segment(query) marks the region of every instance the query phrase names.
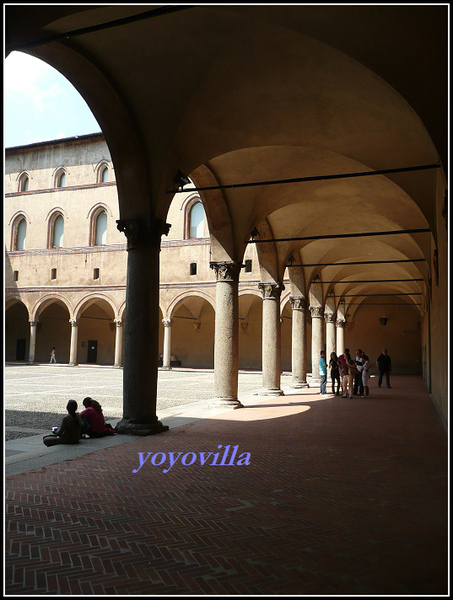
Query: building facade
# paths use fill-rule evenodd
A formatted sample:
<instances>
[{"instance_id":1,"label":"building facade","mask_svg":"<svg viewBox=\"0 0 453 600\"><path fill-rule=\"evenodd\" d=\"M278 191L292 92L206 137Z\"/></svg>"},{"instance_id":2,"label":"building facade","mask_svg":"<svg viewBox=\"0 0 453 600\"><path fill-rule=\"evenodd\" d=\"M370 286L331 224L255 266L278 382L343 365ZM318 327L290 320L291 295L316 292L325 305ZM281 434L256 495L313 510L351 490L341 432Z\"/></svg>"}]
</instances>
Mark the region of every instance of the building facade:
<instances>
[{"instance_id":1,"label":"building facade","mask_svg":"<svg viewBox=\"0 0 453 600\"><path fill-rule=\"evenodd\" d=\"M6 300L5 347L7 361L49 362L51 349L55 346L59 363L122 366L126 292L127 250L124 234L118 229L119 210L114 168L103 134L95 134L7 149L5 187ZM295 384L305 385L307 373L312 373L312 346L316 345L341 354L346 345L353 351L362 347L374 361L383 346L390 347L395 372L427 375L426 349L421 342L422 311L413 304L382 297L379 303L362 300L362 305L326 303L322 310L309 310L308 299L295 299L287 269L279 295L261 283L257 248L251 243L245 254L238 287L239 319L239 369L263 369L269 346L279 345L281 370L292 372ZM175 195L166 218L172 227L161 242L159 318L159 365L164 368L181 367L213 368L216 302L216 274L210 266L211 250L207 220L199 194L194 190ZM278 304L279 330L263 329L263 312L274 303ZM263 382L266 388L279 390L278 379L270 365L270 383ZM317 340L312 344L313 322L321 327ZM317 284L314 279L311 292L315 297ZM384 327L381 320L384 312L387 320ZM312 379L317 380L316 367ZM300 332L293 335L293 326Z\"/></svg>"}]
</instances>

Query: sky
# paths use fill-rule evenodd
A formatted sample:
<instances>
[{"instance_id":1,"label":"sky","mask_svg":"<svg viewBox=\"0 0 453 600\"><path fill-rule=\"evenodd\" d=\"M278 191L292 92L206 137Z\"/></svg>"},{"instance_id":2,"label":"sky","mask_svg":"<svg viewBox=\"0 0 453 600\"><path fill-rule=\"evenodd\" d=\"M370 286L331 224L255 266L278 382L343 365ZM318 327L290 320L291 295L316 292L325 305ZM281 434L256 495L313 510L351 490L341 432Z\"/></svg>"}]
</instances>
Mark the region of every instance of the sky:
<instances>
[{"instance_id":1,"label":"sky","mask_svg":"<svg viewBox=\"0 0 453 600\"><path fill-rule=\"evenodd\" d=\"M4 148L69 137L100 132L100 128L86 103L72 85L57 71L46 63L24 53L12 52L4 62Z\"/></svg>"}]
</instances>

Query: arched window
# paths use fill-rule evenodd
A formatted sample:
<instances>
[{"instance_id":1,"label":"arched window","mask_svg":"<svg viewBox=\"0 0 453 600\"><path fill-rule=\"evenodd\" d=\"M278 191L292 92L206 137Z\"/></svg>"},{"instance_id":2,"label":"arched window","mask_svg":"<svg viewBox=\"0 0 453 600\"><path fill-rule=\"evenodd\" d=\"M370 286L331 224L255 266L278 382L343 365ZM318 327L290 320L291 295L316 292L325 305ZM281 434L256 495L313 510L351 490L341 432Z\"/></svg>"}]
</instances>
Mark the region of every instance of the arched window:
<instances>
[{"instance_id":1,"label":"arched window","mask_svg":"<svg viewBox=\"0 0 453 600\"><path fill-rule=\"evenodd\" d=\"M22 174L19 180L19 191L21 192L28 191L29 187L29 178L28 174L24 173L25 174Z\"/></svg>"},{"instance_id":2,"label":"arched window","mask_svg":"<svg viewBox=\"0 0 453 600\"><path fill-rule=\"evenodd\" d=\"M205 215L204 208L201 202L199 201L192 205L190 210L189 223L189 238L204 238L204 225Z\"/></svg>"},{"instance_id":3,"label":"arched window","mask_svg":"<svg viewBox=\"0 0 453 600\"><path fill-rule=\"evenodd\" d=\"M107 215L105 211L103 211L98 214L96 218L95 231L95 238L94 245L105 245L107 236Z\"/></svg>"},{"instance_id":4,"label":"arched window","mask_svg":"<svg viewBox=\"0 0 453 600\"><path fill-rule=\"evenodd\" d=\"M57 188L65 187L66 185L66 175L65 170L61 169L57 172L55 180L55 184Z\"/></svg>"},{"instance_id":5,"label":"arched window","mask_svg":"<svg viewBox=\"0 0 453 600\"><path fill-rule=\"evenodd\" d=\"M52 243L53 248L63 247L64 222L62 215L57 215L53 222Z\"/></svg>"},{"instance_id":6,"label":"arched window","mask_svg":"<svg viewBox=\"0 0 453 600\"><path fill-rule=\"evenodd\" d=\"M99 182L101 183L105 183L109 181L109 170L107 166L102 166L104 167L101 167L99 175Z\"/></svg>"},{"instance_id":7,"label":"arched window","mask_svg":"<svg viewBox=\"0 0 453 600\"><path fill-rule=\"evenodd\" d=\"M25 219L21 218L17 225L15 249L18 250L25 250L26 236L27 225Z\"/></svg>"}]
</instances>

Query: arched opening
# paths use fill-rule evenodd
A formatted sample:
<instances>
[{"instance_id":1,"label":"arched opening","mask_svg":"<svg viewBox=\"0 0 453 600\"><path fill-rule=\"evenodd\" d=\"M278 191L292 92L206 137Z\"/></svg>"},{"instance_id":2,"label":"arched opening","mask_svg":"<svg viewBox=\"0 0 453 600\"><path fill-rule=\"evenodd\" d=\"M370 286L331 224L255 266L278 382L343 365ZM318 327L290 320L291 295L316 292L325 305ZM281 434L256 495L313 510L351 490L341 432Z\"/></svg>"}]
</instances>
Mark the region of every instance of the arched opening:
<instances>
[{"instance_id":1,"label":"arched opening","mask_svg":"<svg viewBox=\"0 0 453 600\"><path fill-rule=\"evenodd\" d=\"M70 316L67 306L61 301L51 301L44 306L37 316L36 346L35 357L35 362L43 362L45 363L50 361L50 354L52 347L56 347L56 359L58 363L68 363L70 356L70 345L71 329L69 321Z\"/></svg>"},{"instance_id":2,"label":"arched opening","mask_svg":"<svg viewBox=\"0 0 453 600\"><path fill-rule=\"evenodd\" d=\"M113 365L115 358L115 333L116 325L114 321L114 311L110 304L104 299L96 298L86 302L79 311L78 324L78 342L77 359L78 363Z\"/></svg>"},{"instance_id":3,"label":"arched opening","mask_svg":"<svg viewBox=\"0 0 453 600\"><path fill-rule=\"evenodd\" d=\"M5 309L5 361L26 361L28 358L30 334L29 315L26 307L21 301L16 301Z\"/></svg>"}]
</instances>

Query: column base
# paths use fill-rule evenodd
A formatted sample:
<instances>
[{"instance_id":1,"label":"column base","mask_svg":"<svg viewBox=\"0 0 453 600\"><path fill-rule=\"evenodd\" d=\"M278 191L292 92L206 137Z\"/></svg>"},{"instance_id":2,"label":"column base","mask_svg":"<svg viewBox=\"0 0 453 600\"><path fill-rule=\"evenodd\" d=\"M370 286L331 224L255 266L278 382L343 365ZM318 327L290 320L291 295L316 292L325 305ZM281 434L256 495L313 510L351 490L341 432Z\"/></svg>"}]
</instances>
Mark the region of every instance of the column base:
<instances>
[{"instance_id":1,"label":"column base","mask_svg":"<svg viewBox=\"0 0 453 600\"><path fill-rule=\"evenodd\" d=\"M126 418L122 418L118 423L116 427L117 433L124 434L142 436L152 435L164 432L169 430L169 426L164 425L158 420L152 423L140 423Z\"/></svg>"},{"instance_id":2,"label":"column base","mask_svg":"<svg viewBox=\"0 0 453 600\"><path fill-rule=\"evenodd\" d=\"M263 389L265 390L255 393L255 395L275 396L285 396L284 392L280 389Z\"/></svg>"},{"instance_id":3,"label":"column base","mask_svg":"<svg viewBox=\"0 0 453 600\"><path fill-rule=\"evenodd\" d=\"M307 383L309 382L295 382L297 383L292 383L291 386L292 388L297 389L309 388L311 386Z\"/></svg>"},{"instance_id":4,"label":"column base","mask_svg":"<svg viewBox=\"0 0 453 600\"><path fill-rule=\"evenodd\" d=\"M113 368L119 369L120 368L122 368L122 364L115 364L114 363Z\"/></svg>"},{"instance_id":5,"label":"column base","mask_svg":"<svg viewBox=\"0 0 453 600\"><path fill-rule=\"evenodd\" d=\"M74 366L72 367L77 366L78 366L78 363L73 362L69 362L68 365L69 366Z\"/></svg>"},{"instance_id":6,"label":"column base","mask_svg":"<svg viewBox=\"0 0 453 600\"><path fill-rule=\"evenodd\" d=\"M172 370L172 367L170 366L163 366L159 368L163 371L167 371Z\"/></svg>"},{"instance_id":7,"label":"column base","mask_svg":"<svg viewBox=\"0 0 453 600\"><path fill-rule=\"evenodd\" d=\"M227 408L234 409L244 408L243 404L239 400L235 399L223 398L213 398L209 403L209 409Z\"/></svg>"}]
</instances>

